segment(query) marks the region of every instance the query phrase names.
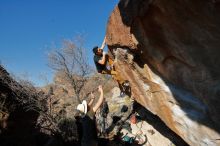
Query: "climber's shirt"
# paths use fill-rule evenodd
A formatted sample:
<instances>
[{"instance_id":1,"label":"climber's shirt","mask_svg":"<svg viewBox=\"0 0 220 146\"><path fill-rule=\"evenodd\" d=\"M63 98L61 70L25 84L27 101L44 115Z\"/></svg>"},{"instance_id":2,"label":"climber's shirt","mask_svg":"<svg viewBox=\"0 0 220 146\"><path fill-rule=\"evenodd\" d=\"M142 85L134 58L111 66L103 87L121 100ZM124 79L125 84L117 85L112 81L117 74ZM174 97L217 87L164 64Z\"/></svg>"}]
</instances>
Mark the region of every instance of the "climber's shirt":
<instances>
[{"instance_id":1,"label":"climber's shirt","mask_svg":"<svg viewBox=\"0 0 220 146\"><path fill-rule=\"evenodd\" d=\"M82 146L86 145L85 146L91 145L92 146L96 146L97 142L97 135L95 121L95 114L93 110L89 110L85 116L85 117L82 118L82 127L83 131L82 142L81 140Z\"/></svg>"},{"instance_id":2,"label":"climber's shirt","mask_svg":"<svg viewBox=\"0 0 220 146\"><path fill-rule=\"evenodd\" d=\"M96 55L94 55L94 62L96 66L97 71L100 73L104 70L106 70L106 61L105 64L100 64L99 61L100 60L102 59L102 56ZM107 56L106 55L106 57L107 57ZM107 61L107 58L106 59Z\"/></svg>"}]
</instances>

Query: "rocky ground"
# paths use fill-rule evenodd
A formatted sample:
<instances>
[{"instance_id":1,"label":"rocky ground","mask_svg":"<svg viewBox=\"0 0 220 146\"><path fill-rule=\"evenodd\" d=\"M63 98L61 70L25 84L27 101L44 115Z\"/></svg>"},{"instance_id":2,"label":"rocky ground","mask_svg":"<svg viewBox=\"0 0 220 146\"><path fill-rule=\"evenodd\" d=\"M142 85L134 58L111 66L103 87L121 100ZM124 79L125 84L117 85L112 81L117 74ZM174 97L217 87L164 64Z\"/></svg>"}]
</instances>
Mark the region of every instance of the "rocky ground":
<instances>
[{"instance_id":1,"label":"rocky ground","mask_svg":"<svg viewBox=\"0 0 220 146\"><path fill-rule=\"evenodd\" d=\"M119 139L123 141L127 141L124 136L127 136L131 138L138 137L130 145L158 146L161 145L166 146L170 146L174 145L181 146L187 146L187 144L178 136L167 127L159 118L148 111L143 107L139 104L135 102L132 98L126 95L122 97L120 96L120 92L119 88L115 87L111 90L112 95L106 100L108 104L109 110L108 114L105 120L106 124L106 129L112 129L109 133L108 138L114 140ZM100 119L99 114L97 114L97 118ZM101 123L100 123L99 128L100 130ZM134 121L134 116L136 117ZM99 125L99 120L97 122ZM125 142L128 143L130 142ZM113 124L113 128L112 127Z\"/></svg>"}]
</instances>

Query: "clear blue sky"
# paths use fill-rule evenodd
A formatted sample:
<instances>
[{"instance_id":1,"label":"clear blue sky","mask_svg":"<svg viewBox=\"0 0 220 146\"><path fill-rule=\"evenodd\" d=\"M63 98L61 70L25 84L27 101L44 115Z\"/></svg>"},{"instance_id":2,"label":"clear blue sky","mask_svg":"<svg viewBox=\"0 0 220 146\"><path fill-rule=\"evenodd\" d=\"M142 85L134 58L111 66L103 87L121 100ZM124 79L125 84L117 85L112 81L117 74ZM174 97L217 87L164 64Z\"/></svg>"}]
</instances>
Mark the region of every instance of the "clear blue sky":
<instances>
[{"instance_id":1,"label":"clear blue sky","mask_svg":"<svg viewBox=\"0 0 220 146\"><path fill-rule=\"evenodd\" d=\"M62 39L71 39L76 35L81 33L85 34L86 38L85 46L88 50L89 55L92 56L91 48L95 45L101 45L105 34L107 21L112 11L118 2L118 0L0 0L0 60L1 62L9 72L19 76L22 74L27 73L30 80L37 86L42 86L45 82L39 76L43 74L45 77L45 74L50 81L52 80L52 72L47 65L47 56L48 48L54 44L61 44ZM92 60L90 56L91 65L92 64Z\"/></svg>"}]
</instances>

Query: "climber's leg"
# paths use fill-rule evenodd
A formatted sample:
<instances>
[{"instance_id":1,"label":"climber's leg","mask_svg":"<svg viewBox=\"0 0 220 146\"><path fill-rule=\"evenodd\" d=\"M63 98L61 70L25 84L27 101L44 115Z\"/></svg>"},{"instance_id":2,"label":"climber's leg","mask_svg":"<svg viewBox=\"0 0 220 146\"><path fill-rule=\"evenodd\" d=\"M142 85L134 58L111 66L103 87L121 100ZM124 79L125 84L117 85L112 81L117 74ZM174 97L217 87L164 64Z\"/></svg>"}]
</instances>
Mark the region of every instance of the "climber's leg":
<instances>
[{"instance_id":1,"label":"climber's leg","mask_svg":"<svg viewBox=\"0 0 220 146\"><path fill-rule=\"evenodd\" d=\"M125 95L126 93L127 86L128 88L130 86L128 81L121 78L121 77L118 73L117 71L111 70L104 70L103 69L102 74L108 74L112 76L114 80L116 80L118 84L119 88L121 92L120 95L121 97Z\"/></svg>"},{"instance_id":2,"label":"climber's leg","mask_svg":"<svg viewBox=\"0 0 220 146\"><path fill-rule=\"evenodd\" d=\"M124 81L118 73L117 71L111 70L104 70L100 73L104 74L108 74L112 76L114 80L115 80L120 84L122 84Z\"/></svg>"},{"instance_id":3,"label":"climber's leg","mask_svg":"<svg viewBox=\"0 0 220 146\"><path fill-rule=\"evenodd\" d=\"M114 65L114 61L109 55L105 56L107 57L107 61L109 66L111 69L111 70L115 70Z\"/></svg>"}]
</instances>

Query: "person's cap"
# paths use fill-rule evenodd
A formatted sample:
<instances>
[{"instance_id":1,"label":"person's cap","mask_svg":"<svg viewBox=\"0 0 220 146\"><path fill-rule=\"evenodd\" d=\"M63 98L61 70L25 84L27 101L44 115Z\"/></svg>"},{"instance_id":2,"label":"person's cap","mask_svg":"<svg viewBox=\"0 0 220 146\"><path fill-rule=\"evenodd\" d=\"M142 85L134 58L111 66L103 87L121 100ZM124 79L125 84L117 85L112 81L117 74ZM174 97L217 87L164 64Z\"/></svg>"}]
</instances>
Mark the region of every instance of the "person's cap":
<instances>
[{"instance_id":1,"label":"person's cap","mask_svg":"<svg viewBox=\"0 0 220 146\"><path fill-rule=\"evenodd\" d=\"M81 104L78 104L77 109L79 111L85 114L87 113L87 104L86 100L83 100Z\"/></svg>"},{"instance_id":2,"label":"person's cap","mask_svg":"<svg viewBox=\"0 0 220 146\"><path fill-rule=\"evenodd\" d=\"M94 46L96 47L93 47L93 53L96 54L98 50L98 46Z\"/></svg>"}]
</instances>

